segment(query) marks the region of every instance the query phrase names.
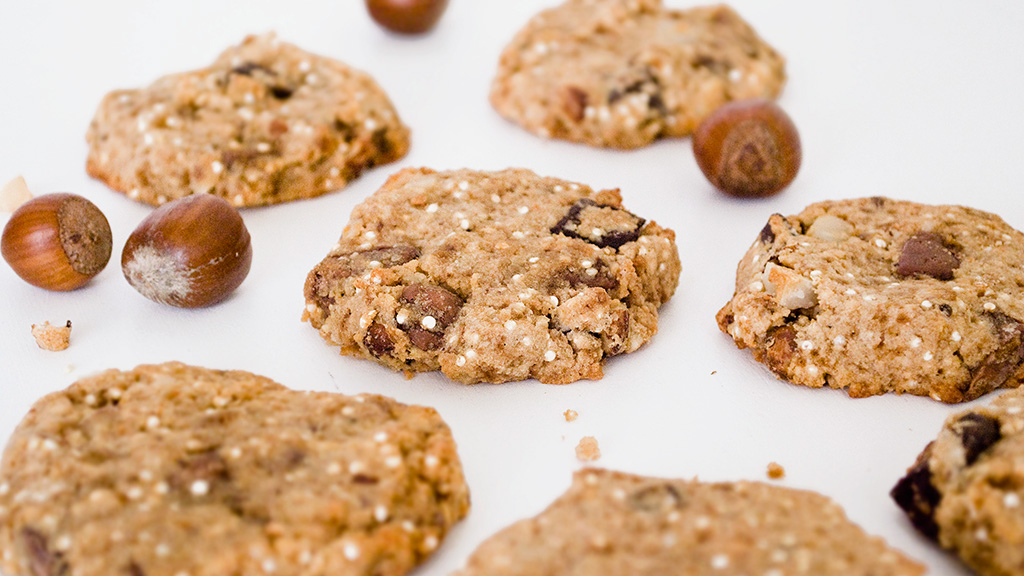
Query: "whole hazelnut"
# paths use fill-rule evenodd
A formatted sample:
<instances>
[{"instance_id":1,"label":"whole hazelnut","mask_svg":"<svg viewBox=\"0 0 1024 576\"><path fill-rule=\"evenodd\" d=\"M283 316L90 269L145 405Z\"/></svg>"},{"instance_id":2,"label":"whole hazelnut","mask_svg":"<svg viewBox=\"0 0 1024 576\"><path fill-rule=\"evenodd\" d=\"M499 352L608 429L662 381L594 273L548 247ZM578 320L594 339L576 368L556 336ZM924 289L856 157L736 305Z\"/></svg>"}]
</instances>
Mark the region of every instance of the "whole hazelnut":
<instances>
[{"instance_id":1,"label":"whole hazelnut","mask_svg":"<svg viewBox=\"0 0 1024 576\"><path fill-rule=\"evenodd\" d=\"M378 24L391 31L406 34L418 34L430 30L440 18L448 4L448 0L366 0L367 8L371 16Z\"/></svg>"},{"instance_id":2,"label":"whole hazelnut","mask_svg":"<svg viewBox=\"0 0 1024 576\"><path fill-rule=\"evenodd\" d=\"M81 196L65 193L53 193L37 197L23 204L14 212L4 228L0 248L3 257L17 274L28 283L48 290L67 291L81 287L105 267L111 255L112 243L111 229L105 216L94 204Z\"/></svg>"},{"instance_id":3,"label":"whole hazelnut","mask_svg":"<svg viewBox=\"0 0 1024 576\"><path fill-rule=\"evenodd\" d=\"M698 127L693 136L693 150L700 169L712 184L725 193L741 197L762 197L772 195L782 190L795 178L801 163L802 154L798 131L790 118L778 105L768 100L757 99L731 102L720 107L705 118Z\"/></svg>"},{"instance_id":4,"label":"whole hazelnut","mask_svg":"<svg viewBox=\"0 0 1024 576\"><path fill-rule=\"evenodd\" d=\"M129 283L145 297L156 302L184 308L205 307L221 301L234 291L246 277L251 266L252 254L250 236L240 215L227 201L215 196L202 194L187 196L161 206L144 219L128 238L122 253L122 270Z\"/></svg>"}]
</instances>

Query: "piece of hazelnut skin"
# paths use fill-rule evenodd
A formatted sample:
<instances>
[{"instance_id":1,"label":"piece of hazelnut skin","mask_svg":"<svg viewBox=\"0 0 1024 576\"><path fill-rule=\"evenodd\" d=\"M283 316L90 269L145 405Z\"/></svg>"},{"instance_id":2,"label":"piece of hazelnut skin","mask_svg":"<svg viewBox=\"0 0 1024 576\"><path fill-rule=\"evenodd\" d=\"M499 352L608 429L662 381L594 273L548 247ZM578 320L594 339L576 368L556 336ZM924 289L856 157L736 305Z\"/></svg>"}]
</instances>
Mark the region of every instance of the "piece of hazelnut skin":
<instances>
[{"instance_id":1,"label":"piece of hazelnut skin","mask_svg":"<svg viewBox=\"0 0 1024 576\"><path fill-rule=\"evenodd\" d=\"M92 202L78 195L66 193L53 193L36 197L23 204L14 212L4 228L0 242L0 251L13 270L25 281L40 288L56 291L69 291L81 287L104 268L110 259L112 247L112 233L106 217Z\"/></svg>"},{"instance_id":2,"label":"piece of hazelnut skin","mask_svg":"<svg viewBox=\"0 0 1024 576\"><path fill-rule=\"evenodd\" d=\"M252 251L250 236L238 211L222 198L204 194L183 197L157 208L137 226L126 242L121 259L123 275L133 287L145 297L156 302L184 308L197 308L213 305L230 295L245 279L251 267Z\"/></svg>"},{"instance_id":3,"label":"piece of hazelnut skin","mask_svg":"<svg viewBox=\"0 0 1024 576\"><path fill-rule=\"evenodd\" d=\"M700 169L712 184L725 193L739 197L763 197L776 194L790 184L798 172L802 157L800 139L795 125L783 109L770 100L753 99L736 101L721 106L705 118L698 127L693 136L693 151Z\"/></svg>"},{"instance_id":4,"label":"piece of hazelnut skin","mask_svg":"<svg viewBox=\"0 0 1024 576\"><path fill-rule=\"evenodd\" d=\"M428 31L437 23L447 6L449 0L366 0L367 9L373 19L381 26L393 32L404 34L420 34Z\"/></svg>"}]
</instances>

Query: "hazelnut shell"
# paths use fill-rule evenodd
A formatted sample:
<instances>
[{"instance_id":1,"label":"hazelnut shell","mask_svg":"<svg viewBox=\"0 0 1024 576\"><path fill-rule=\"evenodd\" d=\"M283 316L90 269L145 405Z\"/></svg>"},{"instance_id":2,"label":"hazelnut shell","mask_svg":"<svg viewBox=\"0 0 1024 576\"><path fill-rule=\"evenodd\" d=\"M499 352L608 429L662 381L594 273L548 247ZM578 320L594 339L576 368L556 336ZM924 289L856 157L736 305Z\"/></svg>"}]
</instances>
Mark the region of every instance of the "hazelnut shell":
<instances>
[{"instance_id":1,"label":"hazelnut shell","mask_svg":"<svg viewBox=\"0 0 1024 576\"><path fill-rule=\"evenodd\" d=\"M111 255L112 237L110 226L105 216L92 202L78 195L65 193L53 193L37 197L23 204L14 212L4 228L0 248L3 257L23 280L35 286L54 291L69 291L81 287L106 266Z\"/></svg>"},{"instance_id":2,"label":"hazelnut shell","mask_svg":"<svg viewBox=\"0 0 1024 576\"><path fill-rule=\"evenodd\" d=\"M215 304L230 295L245 279L251 266L252 252L250 236L238 211L221 198L204 194L187 196L159 207L140 223L128 239L122 253L122 270L129 283L144 296L156 302L184 308L197 308Z\"/></svg>"}]
</instances>

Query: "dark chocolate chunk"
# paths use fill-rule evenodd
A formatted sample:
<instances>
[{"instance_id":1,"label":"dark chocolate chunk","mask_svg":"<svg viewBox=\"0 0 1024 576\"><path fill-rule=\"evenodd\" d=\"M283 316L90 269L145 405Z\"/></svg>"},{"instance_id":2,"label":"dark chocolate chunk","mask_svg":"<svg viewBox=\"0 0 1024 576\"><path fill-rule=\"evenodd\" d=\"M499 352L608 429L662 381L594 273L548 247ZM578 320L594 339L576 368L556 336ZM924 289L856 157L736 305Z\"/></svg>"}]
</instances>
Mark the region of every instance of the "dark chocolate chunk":
<instances>
[{"instance_id":1,"label":"dark chocolate chunk","mask_svg":"<svg viewBox=\"0 0 1024 576\"><path fill-rule=\"evenodd\" d=\"M611 247L617 249L628 242L637 240L646 221L625 210L611 206L600 205L591 199L583 198L572 205L566 214L550 231L554 234L559 234L583 240L601 247Z\"/></svg>"},{"instance_id":2,"label":"dark chocolate chunk","mask_svg":"<svg viewBox=\"0 0 1024 576\"><path fill-rule=\"evenodd\" d=\"M762 243L769 244L775 241L775 235L772 229L770 221L766 223L759 234L759 241Z\"/></svg>"},{"instance_id":3,"label":"dark chocolate chunk","mask_svg":"<svg viewBox=\"0 0 1024 576\"><path fill-rule=\"evenodd\" d=\"M553 289L568 284L570 288L578 289L585 286L602 288L609 292L619 287L618 279L612 275L608 265L604 260L597 259L591 268L583 269L576 267L570 267L563 269L556 273L549 287Z\"/></svg>"},{"instance_id":4,"label":"dark chocolate chunk","mask_svg":"<svg viewBox=\"0 0 1024 576\"><path fill-rule=\"evenodd\" d=\"M772 329L768 332L765 363L775 373L781 376L785 376L793 357L796 353L797 345L795 341L796 333L795 329L787 325Z\"/></svg>"},{"instance_id":5,"label":"dark chocolate chunk","mask_svg":"<svg viewBox=\"0 0 1024 576\"><path fill-rule=\"evenodd\" d=\"M442 287L420 284L404 287L399 300L409 309L410 315L400 326L405 331L414 345L424 350L434 350L443 346L443 333L456 318L463 305L463 300L456 294Z\"/></svg>"},{"instance_id":6,"label":"dark chocolate chunk","mask_svg":"<svg viewBox=\"0 0 1024 576\"><path fill-rule=\"evenodd\" d=\"M1015 373L1024 361L1024 324L1014 318L999 312L986 313L997 337L997 348L992 352L978 365L971 369L972 377L963 393L965 400L975 399L1004 385Z\"/></svg>"},{"instance_id":7,"label":"dark chocolate chunk","mask_svg":"<svg viewBox=\"0 0 1024 576\"><path fill-rule=\"evenodd\" d=\"M954 272L960 265L960 261L944 244L943 238L934 232L918 232L909 238L903 245L896 267L896 272L899 276L906 277L918 275L926 275L941 280L953 280Z\"/></svg>"},{"instance_id":8,"label":"dark chocolate chunk","mask_svg":"<svg viewBox=\"0 0 1024 576\"><path fill-rule=\"evenodd\" d=\"M370 485L374 485L379 482L379 478L377 477L361 473L355 473L352 478L353 483L357 484Z\"/></svg>"},{"instance_id":9,"label":"dark chocolate chunk","mask_svg":"<svg viewBox=\"0 0 1024 576\"><path fill-rule=\"evenodd\" d=\"M49 549L47 536L30 527L23 527L19 532L19 538L25 554L28 556L30 576L67 576L70 572L70 567L61 553Z\"/></svg>"},{"instance_id":10,"label":"dark chocolate chunk","mask_svg":"<svg viewBox=\"0 0 1024 576\"><path fill-rule=\"evenodd\" d=\"M631 494L629 498L629 502L632 507L637 510L647 512L657 512L682 507L685 501L683 496L676 487L670 484L664 484L645 487Z\"/></svg>"},{"instance_id":11,"label":"dark chocolate chunk","mask_svg":"<svg viewBox=\"0 0 1024 576\"><path fill-rule=\"evenodd\" d=\"M604 338L604 347L605 351L609 356L620 354L626 351L626 346L628 342L630 316L629 311L624 309L617 314L603 334Z\"/></svg>"},{"instance_id":12,"label":"dark chocolate chunk","mask_svg":"<svg viewBox=\"0 0 1024 576\"><path fill-rule=\"evenodd\" d=\"M363 274L372 268L388 268L404 264L419 257L419 250L409 245L397 245L393 246L379 246L366 250L330 256L321 261L308 275L304 291L306 298L315 302L325 314L336 300L328 293L331 287L344 278Z\"/></svg>"},{"instance_id":13,"label":"dark chocolate chunk","mask_svg":"<svg viewBox=\"0 0 1024 576\"><path fill-rule=\"evenodd\" d=\"M563 108L570 119L577 123L583 120L588 101L588 94L583 90L575 86L565 86L561 92L563 104Z\"/></svg>"},{"instance_id":14,"label":"dark chocolate chunk","mask_svg":"<svg viewBox=\"0 0 1024 576\"><path fill-rule=\"evenodd\" d=\"M246 62L231 69L230 73L238 74L252 77L254 72L258 71L271 76L276 76L275 72L269 68L260 64L253 62Z\"/></svg>"},{"instance_id":15,"label":"dark chocolate chunk","mask_svg":"<svg viewBox=\"0 0 1024 576\"><path fill-rule=\"evenodd\" d=\"M890 495L899 507L904 510L914 527L925 536L933 540L937 539L939 530L934 518L935 511L941 499L941 495L931 482L932 476L928 463L931 453L931 443L918 457L915 463L891 490Z\"/></svg>"},{"instance_id":16,"label":"dark chocolate chunk","mask_svg":"<svg viewBox=\"0 0 1024 576\"><path fill-rule=\"evenodd\" d=\"M208 483L208 489L212 491L215 484L226 482L230 480L230 471L226 460L214 449L188 455L184 458L177 460L177 469L170 474L168 482L174 489L186 492L192 492L196 482L201 481Z\"/></svg>"},{"instance_id":17,"label":"dark chocolate chunk","mask_svg":"<svg viewBox=\"0 0 1024 576\"><path fill-rule=\"evenodd\" d=\"M953 311L952 307L948 304L939 304L938 308L942 312L947 316L951 316Z\"/></svg>"},{"instance_id":18,"label":"dark chocolate chunk","mask_svg":"<svg viewBox=\"0 0 1024 576\"><path fill-rule=\"evenodd\" d=\"M379 357L389 354L394 350L394 342L384 325L375 321L369 326L363 339L363 343L372 355Z\"/></svg>"},{"instance_id":19,"label":"dark chocolate chunk","mask_svg":"<svg viewBox=\"0 0 1024 576\"><path fill-rule=\"evenodd\" d=\"M274 85L269 88L271 95L275 98L280 100L284 100L289 98L294 94L294 90L285 86L279 85Z\"/></svg>"},{"instance_id":20,"label":"dark chocolate chunk","mask_svg":"<svg viewBox=\"0 0 1024 576\"><path fill-rule=\"evenodd\" d=\"M956 420L952 427L960 439L965 451L965 462L968 466L974 463L981 454L1001 439L1000 425L998 420L978 413L967 413Z\"/></svg>"},{"instance_id":21,"label":"dark chocolate chunk","mask_svg":"<svg viewBox=\"0 0 1024 576\"><path fill-rule=\"evenodd\" d=\"M145 572L137 562L131 561L127 569L128 576L146 576Z\"/></svg>"}]
</instances>

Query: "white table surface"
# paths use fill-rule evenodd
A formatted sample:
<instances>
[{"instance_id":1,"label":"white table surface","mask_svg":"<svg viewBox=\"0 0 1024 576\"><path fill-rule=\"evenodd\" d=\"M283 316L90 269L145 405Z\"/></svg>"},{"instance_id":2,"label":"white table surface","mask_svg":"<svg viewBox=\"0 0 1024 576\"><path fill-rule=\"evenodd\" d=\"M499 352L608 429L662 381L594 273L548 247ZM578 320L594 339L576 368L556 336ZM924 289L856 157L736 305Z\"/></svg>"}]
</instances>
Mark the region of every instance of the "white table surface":
<instances>
[{"instance_id":1,"label":"white table surface","mask_svg":"<svg viewBox=\"0 0 1024 576\"><path fill-rule=\"evenodd\" d=\"M960 564L918 537L887 493L954 407L907 395L851 400L843 392L802 388L780 382L718 330L713 315L731 297L735 264L773 211L791 215L812 201L876 195L933 203L960 203L999 213L1015 228L1024 228L1021 154L1024 149L1024 3L1012 0L977 2L937 0L880 1L736 0L733 6L788 59L789 81L780 100L801 130L805 161L795 183L778 197L757 201L732 200L714 191L695 167L688 140L666 141L635 152L608 151L536 138L498 117L486 100L498 52L530 15L555 0L454 0L435 32L415 39L389 35L371 23L359 0L9 2L0 7L0 182L22 174L35 194L66 190L84 195L106 212L116 243L110 265L86 287L70 294L35 289L0 264L0 440L5 440L35 399L101 369L175 360L211 367L249 370L298 389L378 393L437 408L453 429L472 492L473 509L417 576L449 575L486 536L518 519L535 514L566 489L576 468L575 445L585 435L597 436L603 456L596 464L633 473L712 480L766 479L765 466L775 460L787 470L782 486L816 490L838 501L858 524L929 566L933 574L966 574ZM639 352L608 361L605 379L558 386L527 382L467 387L430 373L407 380L370 362L341 356L300 320L304 277L335 242L352 208L403 166L492 169L517 166L602 187L621 187L627 208L676 230L684 272L675 296L662 310L659 334ZM108 90L145 85L162 74L204 66L246 34L271 30L283 39L370 71L389 93L413 133L412 152L398 163L369 171L345 190L313 200L242 212L255 248L251 274L231 299L210 309L180 310L151 303L133 291L119 273L120 248L150 208L112 192L85 174L85 130L100 99ZM31 323L74 321L71 348L57 353L38 349L28 330ZM570 408L579 412L579 420L568 424L561 413Z\"/></svg>"}]
</instances>

